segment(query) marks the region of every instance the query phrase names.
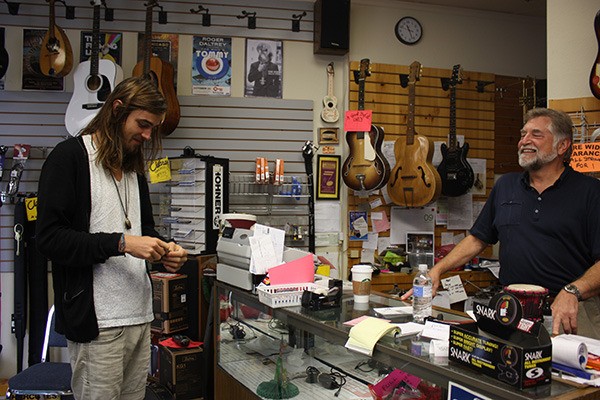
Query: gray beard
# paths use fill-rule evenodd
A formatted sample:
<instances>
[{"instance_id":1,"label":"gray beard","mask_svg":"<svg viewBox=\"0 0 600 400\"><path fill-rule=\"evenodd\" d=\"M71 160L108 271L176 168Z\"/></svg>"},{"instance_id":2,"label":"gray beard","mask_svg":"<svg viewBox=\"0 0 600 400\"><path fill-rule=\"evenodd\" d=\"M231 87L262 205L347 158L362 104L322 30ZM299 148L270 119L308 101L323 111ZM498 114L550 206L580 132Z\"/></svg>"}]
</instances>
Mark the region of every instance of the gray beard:
<instances>
[{"instance_id":1,"label":"gray beard","mask_svg":"<svg viewBox=\"0 0 600 400\"><path fill-rule=\"evenodd\" d=\"M527 162L520 156L523 154L519 154L519 165L523 168L528 171L536 171L540 169L545 165L551 162L558 157L557 150L553 149L552 153L536 157L532 162Z\"/></svg>"}]
</instances>

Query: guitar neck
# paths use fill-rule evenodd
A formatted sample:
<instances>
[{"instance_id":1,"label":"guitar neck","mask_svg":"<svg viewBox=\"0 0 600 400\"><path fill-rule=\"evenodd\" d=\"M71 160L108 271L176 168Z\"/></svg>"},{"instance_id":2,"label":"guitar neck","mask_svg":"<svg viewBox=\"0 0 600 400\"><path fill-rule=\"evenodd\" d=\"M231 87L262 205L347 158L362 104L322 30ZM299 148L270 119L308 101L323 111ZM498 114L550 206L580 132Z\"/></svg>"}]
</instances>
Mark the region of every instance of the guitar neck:
<instances>
[{"instance_id":1,"label":"guitar neck","mask_svg":"<svg viewBox=\"0 0 600 400\"><path fill-rule=\"evenodd\" d=\"M97 76L99 73L99 57L100 35L100 6L98 5L93 7L93 20L92 43L92 49L90 63L90 76Z\"/></svg>"},{"instance_id":2,"label":"guitar neck","mask_svg":"<svg viewBox=\"0 0 600 400\"><path fill-rule=\"evenodd\" d=\"M150 71L150 63L152 52L152 28L153 6L151 5L146 8L145 34L144 43L144 70L143 72L146 76Z\"/></svg>"},{"instance_id":3,"label":"guitar neck","mask_svg":"<svg viewBox=\"0 0 600 400\"><path fill-rule=\"evenodd\" d=\"M450 88L450 121L449 144L449 149L453 150L457 148L456 129L456 86L452 85Z\"/></svg>"},{"instance_id":4,"label":"guitar neck","mask_svg":"<svg viewBox=\"0 0 600 400\"><path fill-rule=\"evenodd\" d=\"M359 85L358 100L358 110L364 110L364 94L365 88L364 90L365 84L365 80L363 79L364 80L360 80L358 84Z\"/></svg>"},{"instance_id":5,"label":"guitar neck","mask_svg":"<svg viewBox=\"0 0 600 400\"><path fill-rule=\"evenodd\" d=\"M415 111L416 83L409 83L409 92L408 105L407 128L407 145L411 146L414 142L415 128L414 129L415 121Z\"/></svg>"},{"instance_id":6,"label":"guitar neck","mask_svg":"<svg viewBox=\"0 0 600 400\"><path fill-rule=\"evenodd\" d=\"M333 95L333 72L328 70L328 76L327 80L328 86L328 96L331 98Z\"/></svg>"},{"instance_id":7,"label":"guitar neck","mask_svg":"<svg viewBox=\"0 0 600 400\"><path fill-rule=\"evenodd\" d=\"M49 37L53 39L55 38L55 32L54 34L55 24L55 4L54 0L49 0Z\"/></svg>"}]
</instances>

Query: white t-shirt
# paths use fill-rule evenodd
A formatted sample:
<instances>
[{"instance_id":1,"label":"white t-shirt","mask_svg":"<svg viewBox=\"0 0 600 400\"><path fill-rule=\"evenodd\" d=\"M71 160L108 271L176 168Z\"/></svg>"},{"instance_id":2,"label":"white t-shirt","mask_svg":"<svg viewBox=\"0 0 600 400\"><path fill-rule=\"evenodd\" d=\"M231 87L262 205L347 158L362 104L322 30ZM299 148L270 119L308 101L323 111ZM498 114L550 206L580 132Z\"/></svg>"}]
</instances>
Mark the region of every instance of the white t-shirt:
<instances>
[{"instance_id":1,"label":"white t-shirt","mask_svg":"<svg viewBox=\"0 0 600 400\"><path fill-rule=\"evenodd\" d=\"M127 254L108 258L105 263L94 265L93 283L95 310L100 328L136 325L153 321L151 282L147 274L145 261ZM137 177L135 173L124 173L120 182L113 179L111 173L96 163L96 152L91 139L91 135L85 135L83 139L89 155L89 163L91 186L91 200L90 233L103 232L120 232L132 235L141 235L141 221L140 202ZM123 207L126 211L132 226L131 230L125 227L125 214Z\"/></svg>"}]
</instances>

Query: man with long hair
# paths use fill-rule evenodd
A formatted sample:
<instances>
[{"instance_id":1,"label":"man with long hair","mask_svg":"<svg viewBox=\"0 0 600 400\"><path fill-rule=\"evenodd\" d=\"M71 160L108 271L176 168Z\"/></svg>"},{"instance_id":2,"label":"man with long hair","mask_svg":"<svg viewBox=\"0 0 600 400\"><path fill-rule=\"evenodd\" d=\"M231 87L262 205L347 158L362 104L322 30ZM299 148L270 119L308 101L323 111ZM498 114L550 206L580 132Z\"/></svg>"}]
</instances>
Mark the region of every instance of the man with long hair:
<instances>
[{"instance_id":1,"label":"man with long hair","mask_svg":"<svg viewBox=\"0 0 600 400\"><path fill-rule=\"evenodd\" d=\"M72 386L76 399L143 399L150 357L150 323L153 319L151 283L147 271L146 262L163 264L168 271L176 272L187 259L187 252L174 242L166 242L155 230L148 185L144 173L146 160L155 157L161 149L161 139L158 130L166 111L166 101L151 81L143 78L129 78L120 83L109 96L101 109L80 135L59 143L49 155L42 168L38 193L37 245L40 251L52 261L52 269L57 332L66 335L73 373Z\"/></svg>"},{"instance_id":2,"label":"man with long hair","mask_svg":"<svg viewBox=\"0 0 600 400\"><path fill-rule=\"evenodd\" d=\"M434 293L439 286L441 275L447 271L464 265L489 245L500 242L499 259L501 265L499 277L501 285L522 284L538 285L548 289L552 303L552 334L571 333L600 339L600 206L600 180L576 172L569 166L573 137L573 126L570 117L563 112L545 108L533 108L526 113L518 144L519 165L525 170L521 173L507 173L498 179L482 211L467 236L430 270ZM406 300L412 291L401 297Z\"/></svg>"}]
</instances>

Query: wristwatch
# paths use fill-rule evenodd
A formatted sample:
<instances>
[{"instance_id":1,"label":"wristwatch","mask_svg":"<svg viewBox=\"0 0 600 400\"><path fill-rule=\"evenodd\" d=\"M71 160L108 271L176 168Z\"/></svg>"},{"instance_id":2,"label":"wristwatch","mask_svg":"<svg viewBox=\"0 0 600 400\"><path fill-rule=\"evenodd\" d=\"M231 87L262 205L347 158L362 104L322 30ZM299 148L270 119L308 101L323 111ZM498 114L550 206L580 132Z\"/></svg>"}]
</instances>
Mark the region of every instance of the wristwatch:
<instances>
[{"instance_id":1,"label":"wristwatch","mask_svg":"<svg viewBox=\"0 0 600 400\"><path fill-rule=\"evenodd\" d=\"M571 283L564 286L563 289L564 290L568 293L575 295L578 301L583 301L581 293L577 287L577 286Z\"/></svg>"}]
</instances>

